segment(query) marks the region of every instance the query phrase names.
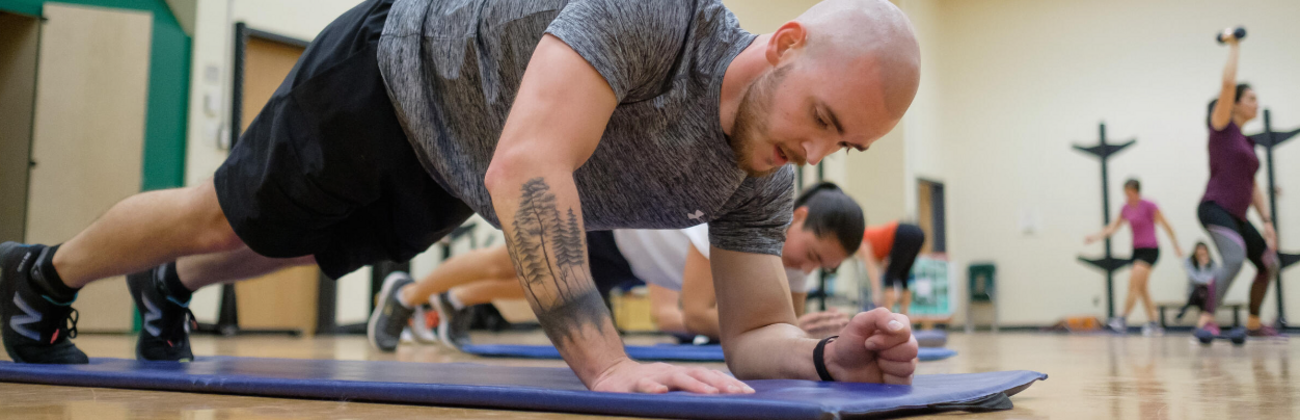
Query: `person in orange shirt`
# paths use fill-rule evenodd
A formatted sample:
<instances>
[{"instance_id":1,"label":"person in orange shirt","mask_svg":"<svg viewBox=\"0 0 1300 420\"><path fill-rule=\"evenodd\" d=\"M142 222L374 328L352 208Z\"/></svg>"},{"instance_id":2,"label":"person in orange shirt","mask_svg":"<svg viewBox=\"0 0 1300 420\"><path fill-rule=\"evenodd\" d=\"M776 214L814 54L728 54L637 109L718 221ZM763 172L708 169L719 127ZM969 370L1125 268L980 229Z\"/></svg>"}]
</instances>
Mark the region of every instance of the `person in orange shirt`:
<instances>
[{"instance_id":1,"label":"person in orange shirt","mask_svg":"<svg viewBox=\"0 0 1300 420\"><path fill-rule=\"evenodd\" d=\"M862 246L857 251L857 257L864 262L869 280L872 286L872 295L877 305L892 309L896 302L900 305L899 313L908 314L911 298L911 294L906 281L925 240L925 234L918 226L895 221L883 225L868 226L865 230ZM901 302L895 289L895 284L902 289ZM882 278L881 265L886 266Z\"/></svg>"}]
</instances>

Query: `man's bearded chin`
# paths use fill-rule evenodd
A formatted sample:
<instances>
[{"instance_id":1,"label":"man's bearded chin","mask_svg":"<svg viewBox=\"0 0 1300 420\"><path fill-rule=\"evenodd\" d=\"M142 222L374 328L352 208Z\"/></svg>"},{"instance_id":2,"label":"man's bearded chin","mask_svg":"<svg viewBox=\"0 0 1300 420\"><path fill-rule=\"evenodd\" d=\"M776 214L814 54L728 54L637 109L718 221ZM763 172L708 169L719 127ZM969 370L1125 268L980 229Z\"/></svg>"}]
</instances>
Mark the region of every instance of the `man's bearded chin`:
<instances>
[{"instance_id":1,"label":"man's bearded chin","mask_svg":"<svg viewBox=\"0 0 1300 420\"><path fill-rule=\"evenodd\" d=\"M732 136L730 144L737 162L739 168L743 171L750 177L763 177L771 174L780 169L780 166L761 171L754 167L755 161L755 150L761 142L754 133L755 130L751 128L743 129L741 127L752 127L752 125L742 126L738 117L736 135Z\"/></svg>"},{"instance_id":2,"label":"man's bearded chin","mask_svg":"<svg viewBox=\"0 0 1300 420\"><path fill-rule=\"evenodd\" d=\"M754 167L756 149L763 144L760 134L766 131L765 124L760 116L762 109L767 107L759 105L758 101L767 99L763 91L765 87L752 86L746 93L738 107L734 132L730 139L730 144L739 168L750 177L763 177L771 174L779 170L780 166L761 171ZM757 83L763 83L762 79Z\"/></svg>"}]
</instances>

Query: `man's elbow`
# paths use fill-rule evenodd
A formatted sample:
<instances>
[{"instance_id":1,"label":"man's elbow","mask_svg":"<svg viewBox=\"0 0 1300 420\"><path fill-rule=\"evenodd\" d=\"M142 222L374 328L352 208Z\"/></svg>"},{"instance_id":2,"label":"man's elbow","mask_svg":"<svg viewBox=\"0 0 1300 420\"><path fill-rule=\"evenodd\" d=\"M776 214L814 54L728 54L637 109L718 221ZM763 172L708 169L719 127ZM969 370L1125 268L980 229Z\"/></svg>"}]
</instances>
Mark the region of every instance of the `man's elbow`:
<instances>
[{"instance_id":1,"label":"man's elbow","mask_svg":"<svg viewBox=\"0 0 1300 420\"><path fill-rule=\"evenodd\" d=\"M518 171L513 169L508 159L493 159L488 168L484 176L484 184L489 193L493 195L504 190L502 188L508 188L507 184L514 184L518 182L512 182L517 175Z\"/></svg>"},{"instance_id":2,"label":"man's elbow","mask_svg":"<svg viewBox=\"0 0 1300 420\"><path fill-rule=\"evenodd\" d=\"M563 156L539 153L535 148L516 148L509 150L497 150L484 175L484 185L490 194L501 192L516 192L519 186L533 179L561 174L571 174L576 167L567 162Z\"/></svg>"},{"instance_id":3,"label":"man's elbow","mask_svg":"<svg viewBox=\"0 0 1300 420\"><path fill-rule=\"evenodd\" d=\"M748 380L771 379L770 375L765 374L763 368L751 362L748 356L740 353L744 346L740 346L724 341L722 346L724 351L724 358L727 367L734 377L740 380Z\"/></svg>"}]
</instances>

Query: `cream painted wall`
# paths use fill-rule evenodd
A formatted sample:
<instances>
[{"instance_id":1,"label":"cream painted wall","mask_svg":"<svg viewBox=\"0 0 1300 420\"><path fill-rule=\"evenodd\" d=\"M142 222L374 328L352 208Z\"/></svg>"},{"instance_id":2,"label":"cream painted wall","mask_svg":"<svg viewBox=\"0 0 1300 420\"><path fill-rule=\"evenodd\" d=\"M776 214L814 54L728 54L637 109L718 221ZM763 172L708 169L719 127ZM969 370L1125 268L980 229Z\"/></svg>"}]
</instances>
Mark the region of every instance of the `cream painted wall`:
<instances>
[{"instance_id":1,"label":"cream painted wall","mask_svg":"<svg viewBox=\"0 0 1300 420\"><path fill-rule=\"evenodd\" d=\"M921 50L921 82L917 94L902 123L904 137L903 176L903 214L915 219L917 212L917 179L922 178L933 181L944 182L946 175L940 139L935 133L937 115L940 99L937 83L938 72L930 70L941 67L939 54L930 45L937 42L938 30L936 0L905 0L898 5L911 19Z\"/></svg>"},{"instance_id":2,"label":"cream painted wall","mask_svg":"<svg viewBox=\"0 0 1300 420\"><path fill-rule=\"evenodd\" d=\"M723 0L723 4L734 14L741 23L741 27L750 32L758 34L773 32L783 24L793 19L819 1L815 0Z\"/></svg>"},{"instance_id":3,"label":"cream painted wall","mask_svg":"<svg viewBox=\"0 0 1300 420\"><path fill-rule=\"evenodd\" d=\"M845 162L845 175L843 189L863 207L868 225L880 224L910 216L905 205L905 153L907 146L904 126L900 124L891 132L875 142L868 151L860 153L856 152L847 155L839 154Z\"/></svg>"},{"instance_id":4,"label":"cream painted wall","mask_svg":"<svg viewBox=\"0 0 1300 420\"><path fill-rule=\"evenodd\" d=\"M1138 138L1139 144L1111 160L1112 215L1117 213L1124 178L1141 177L1147 196L1162 206L1185 248L1205 235L1194 215L1207 178L1205 105L1214 94L1227 51L1211 41L1215 30L1243 22L1252 34L1243 45L1240 77L1256 86L1264 106L1275 110L1274 125L1287 129L1300 126L1300 51L1293 46L1300 33L1293 21L1300 13L1300 2L1280 0L1244 2L1232 6L1210 1L1128 1L1050 2L1027 0L901 1L914 19L923 43L923 82L917 105L906 119L910 174L938 177L946 181L949 207L949 248L961 289L967 262L990 259L998 262L1002 319L1006 324L1041 325L1075 314L1105 315L1103 275L1074 261L1077 254L1099 255L1101 245L1083 246L1082 237L1100 228L1098 161L1070 149L1071 143L1095 144L1098 121L1106 121L1111 139ZM1159 234L1165 251L1150 280L1155 300L1184 300L1185 278L1163 233ZM1300 197L1290 194L1280 198L1283 247L1295 250L1300 244ZM1300 146L1289 145L1278 150L1278 178L1285 192L1289 180L1299 179ZM1295 319L1300 313L1300 287L1293 282L1300 272L1292 269L1286 302ZM1253 268L1246 268L1228 298L1244 302ZM1129 254L1129 233L1116 234L1115 246L1121 256ZM1117 281L1116 303L1123 302L1128 273L1122 270ZM1021 232L1020 220L1027 216L1039 222L1035 234ZM1263 315L1271 321L1275 306L1271 290ZM1260 120L1245 127L1248 133L1260 130Z\"/></svg>"}]
</instances>

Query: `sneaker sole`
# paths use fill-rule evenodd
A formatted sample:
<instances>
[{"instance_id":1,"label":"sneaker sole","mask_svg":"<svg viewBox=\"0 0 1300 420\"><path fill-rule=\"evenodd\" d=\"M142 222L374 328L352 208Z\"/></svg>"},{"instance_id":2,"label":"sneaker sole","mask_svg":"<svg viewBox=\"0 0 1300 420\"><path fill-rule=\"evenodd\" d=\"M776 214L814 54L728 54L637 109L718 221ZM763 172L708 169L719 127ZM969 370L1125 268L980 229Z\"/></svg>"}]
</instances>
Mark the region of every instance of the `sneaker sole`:
<instances>
[{"instance_id":1,"label":"sneaker sole","mask_svg":"<svg viewBox=\"0 0 1300 420\"><path fill-rule=\"evenodd\" d=\"M393 287L402 277L394 274L389 275L385 280L378 295L381 300L372 311L370 318L367 322L367 337L370 344L374 349L385 352L390 352L396 350L385 350L379 346L375 333L377 330L377 323L384 307L383 303L391 293Z\"/></svg>"}]
</instances>

